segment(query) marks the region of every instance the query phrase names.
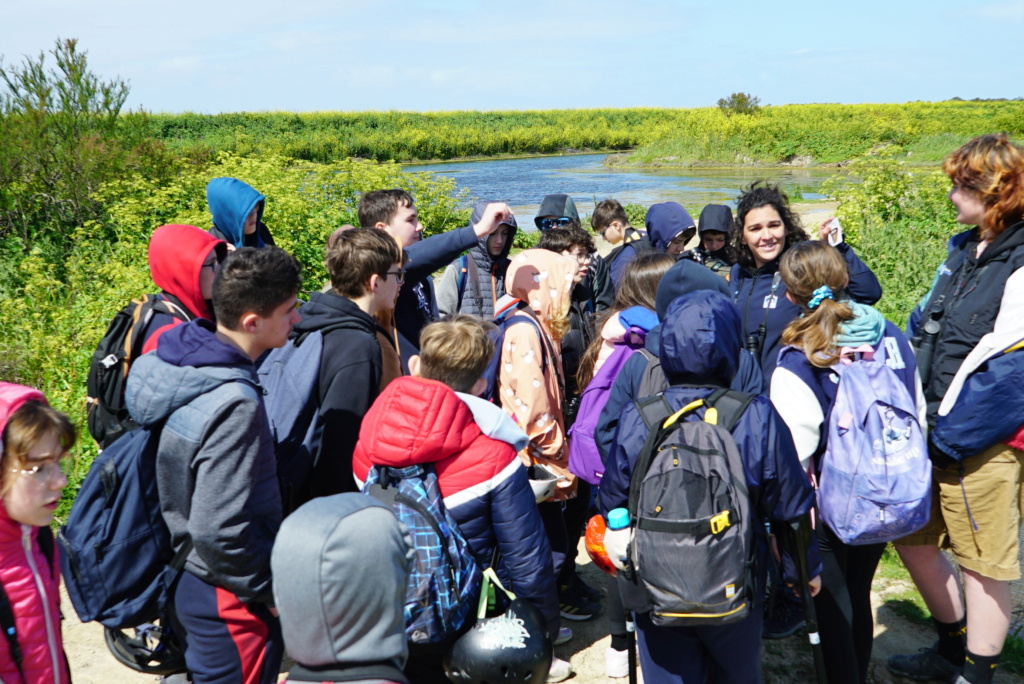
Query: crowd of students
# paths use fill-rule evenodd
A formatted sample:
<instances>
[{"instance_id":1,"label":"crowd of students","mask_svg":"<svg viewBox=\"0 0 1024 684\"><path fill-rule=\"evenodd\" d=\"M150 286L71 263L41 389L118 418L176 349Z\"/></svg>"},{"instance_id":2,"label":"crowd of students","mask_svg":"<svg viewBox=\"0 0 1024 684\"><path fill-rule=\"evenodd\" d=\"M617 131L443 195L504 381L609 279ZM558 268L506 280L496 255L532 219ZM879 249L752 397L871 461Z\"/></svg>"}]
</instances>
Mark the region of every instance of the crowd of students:
<instances>
[{"instance_id":1,"label":"crowd of students","mask_svg":"<svg viewBox=\"0 0 1024 684\"><path fill-rule=\"evenodd\" d=\"M813 507L840 367L852 358L879 353L917 404L920 423L931 431L934 505L928 526L895 543L934 618L939 640L931 648L890 659L889 670L904 677L989 684L1010 623L1009 581L1020 577L1017 537L1023 505L1024 422L1016 411L1024 324L1024 153L1000 134L974 139L945 160L958 221L969 228L950 239L949 254L904 333L872 307L883 295L877 278L827 220L810 237L779 188L758 182L740 192L735 208L707 205L696 222L677 202L654 204L639 231L614 199L596 205L590 227L615 247L602 259L567 194L545 196L534 224L542 232L537 247L511 254L519 224L506 203L480 201L467 227L424 239L414 198L401 189L366 192L358 208L360 226L336 230L325 248L329 284L302 303L299 263L275 244L263 220L265 198L239 179L214 179L207 188L213 229L171 224L154 230L148 253L153 280L168 308L146 328L145 352L129 369L126 398L134 422L162 428L156 466L161 508L176 549L191 544L174 599L193 682L276 682L285 648L297 662L289 681L445 682L445 648L410 648L404 630L405 571L416 543L382 505L358 493L375 467L403 468L431 463L444 501L482 568L493 565L506 588L538 609L553 645L574 637L561 620L588 620L605 610L612 639L605 658L609 677L628 675L626 623L636 621L643 677L649 682L757 682L760 657L766 605L814 601L829 682L867 682L873 632L869 587L885 544L848 545L820 517L807 548L774 554L767 533L803 519ZM576 548L591 512L607 515L626 504L637 456L649 433L636 402L657 391L673 411L689 410L725 387L755 395L730 431L742 456L760 570L748 616L726 625L670 627L646 613L628 614L614 578L603 590L586 585L576 571ZM71 674L61 646L57 562L49 525L64 487L75 428L34 389L0 382L0 582L15 620L17 637L0 640L0 681L68 682ZM275 445L256 368L268 352L312 331L322 334L323 346L315 397L321 442L311 477L295 495L298 511L282 502ZM631 531L610 529L604 540L610 562L626 569ZM570 663L554 657L544 678L560 682L573 674ZM806 554L810 583L800 587L793 553ZM956 570L940 549L948 548L963 575L964 602ZM542 492L530 484L545 475L555 484Z\"/></svg>"}]
</instances>

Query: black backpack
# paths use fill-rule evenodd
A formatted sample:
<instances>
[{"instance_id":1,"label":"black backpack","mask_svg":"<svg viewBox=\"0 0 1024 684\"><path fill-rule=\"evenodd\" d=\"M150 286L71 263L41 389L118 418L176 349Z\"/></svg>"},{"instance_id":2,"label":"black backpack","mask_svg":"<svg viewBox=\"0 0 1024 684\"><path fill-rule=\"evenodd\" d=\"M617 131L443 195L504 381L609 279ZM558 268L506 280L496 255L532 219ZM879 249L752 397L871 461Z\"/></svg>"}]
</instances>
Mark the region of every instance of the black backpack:
<instances>
[{"instance_id":1,"label":"black backpack","mask_svg":"<svg viewBox=\"0 0 1024 684\"><path fill-rule=\"evenodd\" d=\"M141 354L147 330L155 313L163 313L186 322L195 318L178 300L164 293L160 298L150 294L133 300L114 317L93 356L87 379L87 424L89 432L103 450L124 434L138 427L127 410L124 395L125 382L131 363Z\"/></svg>"},{"instance_id":2,"label":"black backpack","mask_svg":"<svg viewBox=\"0 0 1024 684\"><path fill-rule=\"evenodd\" d=\"M657 626L722 625L746 618L754 601L756 566L753 508L740 451L731 431L755 396L721 389L674 412L661 394L634 402L648 429L648 436L637 458L631 480L628 505L634 537L629 551L633 569L617 575L625 609L648 614ZM686 420L686 416L702 406L708 407L703 420Z\"/></svg>"}]
</instances>

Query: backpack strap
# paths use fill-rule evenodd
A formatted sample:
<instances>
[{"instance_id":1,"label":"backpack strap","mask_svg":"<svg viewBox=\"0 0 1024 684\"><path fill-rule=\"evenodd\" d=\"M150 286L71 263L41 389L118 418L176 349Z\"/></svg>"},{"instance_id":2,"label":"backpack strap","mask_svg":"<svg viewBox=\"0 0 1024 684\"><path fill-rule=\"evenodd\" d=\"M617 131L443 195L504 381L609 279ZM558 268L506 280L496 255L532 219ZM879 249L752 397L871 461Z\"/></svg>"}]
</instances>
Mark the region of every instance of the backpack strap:
<instances>
[{"instance_id":1,"label":"backpack strap","mask_svg":"<svg viewBox=\"0 0 1024 684\"><path fill-rule=\"evenodd\" d=\"M22 665L23 661L23 656L17 636L17 632L15 618L11 604L2 584L0 584L0 626L3 630L5 638L8 644L10 655L21 677L22 681L26 681Z\"/></svg>"},{"instance_id":2,"label":"backpack strap","mask_svg":"<svg viewBox=\"0 0 1024 684\"><path fill-rule=\"evenodd\" d=\"M634 405L648 428L648 434L644 444L638 455L630 480L628 507L631 517L635 520L639 501L640 489L657 445L667 433L679 426L679 420L669 421L680 416L690 408L692 411L693 403L674 413L671 407L661 394L651 397L634 401Z\"/></svg>"},{"instance_id":3,"label":"backpack strap","mask_svg":"<svg viewBox=\"0 0 1024 684\"><path fill-rule=\"evenodd\" d=\"M468 262L470 261L468 253L460 256L457 261L456 272L456 280L458 295L458 308L461 309L461 307L469 274L468 272L469 266Z\"/></svg>"},{"instance_id":4,"label":"backpack strap","mask_svg":"<svg viewBox=\"0 0 1024 684\"><path fill-rule=\"evenodd\" d=\"M739 419L757 395L722 389L717 389L703 401L709 408L705 415L705 421L717 424L731 433L735 427ZM714 408L714 415L710 412Z\"/></svg>"}]
</instances>

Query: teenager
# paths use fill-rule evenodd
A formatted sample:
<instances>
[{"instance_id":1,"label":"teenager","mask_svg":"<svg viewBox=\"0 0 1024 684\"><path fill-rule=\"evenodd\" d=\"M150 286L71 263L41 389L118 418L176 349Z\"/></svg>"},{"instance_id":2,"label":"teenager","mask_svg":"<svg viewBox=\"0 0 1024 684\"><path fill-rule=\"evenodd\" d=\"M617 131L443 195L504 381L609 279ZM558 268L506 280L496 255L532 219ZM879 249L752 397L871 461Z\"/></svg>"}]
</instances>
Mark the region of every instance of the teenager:
<instances>
[{"instance_id":1,"label":"teenager","mask_svg":"<svg viewBox=\"0 0 1024 684\"><path fill-rule=\"evenodd\" d=\"M49 527L68 481L70 458L68 452L75 442L75 430L67 416L49 407L42 393L35 389L7 382L0 382L0 585L9 605L14 624L2 620L6 638L0 638L0 681L30 684L66 684L71 681L69 667L63 649L61 627L59 562L52 532Z\"/></svg>"},{"instance_id":2,"label":"teenager","mask_svg":"<svg viewBox=\"0 0 1024 684\"><path fill-rule=\"evenodd\" d=\"M266 351L284 345L299 317L296 306L301 282L299 263L281 248L240 248L228 256L212 287L217 324L200 318L163 333L156 351L137 360L127 382L127 403L134 419L143 427L161 427L156 465L161 510L176 549L192 542L174 597L176 613L185 632L185 660L193 682L264 684L277 681L283 650L272 592L270 552L283 516L273 438L253 363Z\"/></svg>"},{"instance_id":3,"label":"teenager","mask_svg":"<svg viewBox=\"0 0 1024 684\"><path fill-rule=\"evenodd\" d=\"M478 222L456 230L422 238L424 227L419 219L419 214L412 196L403 189L369 191L361 197L358 208L359 224L364 228L374 228L382 230L396 240L401 248L405 249L409 259L406 270L406 283L401 291L394 310L395 326L399 337L400 353L405 365L410 357L418 352L419 335L423 327L439 318L439 314L431 274L444 267L462 253L496 230L512 216L512 210L504 203L492 203L487 206Z\"/></svg>"},{"instance_id":4,"label":"teenager","mask_svg":"<svg viewBox=\"0 0 1024 684\"><path fill-rule=\"evenodd\" d=\"M358 490L352 476L352 456L363 417L382 390L401 373L397 349L391 337L380 326L377 317L381 312L392 310L403 286L405 254L396 241L385 232L371 228L353 228L337 235L328 250L325 263L331 280L332 291L312 293L300 310L302 319L295 327L294 336L321 330L323 347L317 384L318 420L322 425L321 439L311 479L311 496L321 496Z\"/></svg>"},{"instance_id":5,"label":"teenager","mask_svg":"<svg viewBox=\"0 0 1024 684\"><path fill-rule=\"evenodd\" d=\"M517 224L514 216L510 215L503 219L498 229L488 235L477 240L477 244L470 248L468 253L448 265L436 289L439 313L443 318L459 313L472 314L488 320L494 317L495 304L505 293L505 276L509 261L508 257L517 232ZM491 201L484 200L476 203L471 216L470 225L478 225Z\"/></svg>"},{"instance_id":6,"label":"teenager","mask_svg":"<svg viewBox=\"0 0 1024 684\"><path fill-rule=\"evenodd\" d=\"M848 279L845 260L834 247L822 241L807 241L792 246L779 262L788 300L798 306L803 314L789 324L782 334L783 347L771 384L771 398L793 437L802 468L820 478L820 456L828 430L827 418L837 393L839 374L836 369L842 348L870 349L885 356L885 363L901 380L910 398L916 398L922 423L924 419L924 405L913 352L902 332L873 308L847 300L844 292ZM831 684L863 684L867 681L874 630L871 600L871 584L886 543L851 545L845 544L820 517L815 528L823 562L822 590L814 599L819 623L827 678Z\"/></svg>"},{"instance_id":7,"label":"teenager","mask_svg":"<svg viewBox=\"0 0 1024 684\"><path fill-rule=\"evenodd\" d=\"M591 218L591 225L594 232L600 234L603 239L615 247L604 259L608 266L610 277L617 292L625 267L641 252L652 249L646 233L631 226L625 210L617 200L609 199L597 203Z\"/></svg>"},{"instance_id":8,"label":"teenager","mask_svg":"<svg viewBox=\"0 0 1024 684\"><path fill-rule=\"evenodd\" d=\"M356 478L364 483L372 466L404 467L428 463L434 466L445 505L467 540L481 569L490 566L497 550L497 571L510 591L533 604L546 619L551 640L558 636L559 622L550 549L526 470L516 453L527 445L527 435L497 406L476 396L487 386L483 374L495 351L488 325L466 314L425 327L420 340L421 354L410 359L412 377L399 378L384 391L367 414L361 429L353 465ZM449 643L424 647L412 646L405 671L412 682L446 682L441 664ZM556 660L551 669L555 675L571 672L567 662Z\"/></svg>"},{"instance_id":9,"label":"teenager","mask_svg":"<svg viewBox=\"0 0 1024 684\"><path fill-rule=\"evenodd\" d=\"M275 244L269 230L262 220L266 201L266 197L244 182L235 178L222 177L213 179L207 184L206 192L209 209L213 219L213 225L209 232L217 239L226 241L232 250L245 246L256 247L272 246Z\"/></svg>"},{"instance_id":10,"label":"teenager","mask_svg":"<svg viewBox=\"0 0 1024 684\"><path fill-rule=\"evenodd\" d=\"M947 257L939 269L933 287L912 316L908 331L917 345L931 432L929 436L934 468L932 518L924 529L898 542L896 547L930 610L938 633L938 642L916 654L892 656L887 667L896 674L920 679L957 677L971 684L987 684L992 680L1009 627L1011 612L1010 581L1020 578L1018 538L1023 504L1021 485L1024 441L1016 425L1008 424L1010 403L993 406L983 422L958 421L958 415L969 413L987 398L1019 395L1020 376L1012 374L987 379L987 387L974 386L969 380L985 359L1001 356L1006 348L1024 337L1024 152L1001 134L976 137L947 157L942 167L954 185L949 197L957 211L956 221L970 228L950 238ZM947 445L976 433L986 434L994 422L1004 428L1001 435L958 453ZM949 548L963 578L963 601L956 571L941 549Z\"/></svg>"}]
</instances>

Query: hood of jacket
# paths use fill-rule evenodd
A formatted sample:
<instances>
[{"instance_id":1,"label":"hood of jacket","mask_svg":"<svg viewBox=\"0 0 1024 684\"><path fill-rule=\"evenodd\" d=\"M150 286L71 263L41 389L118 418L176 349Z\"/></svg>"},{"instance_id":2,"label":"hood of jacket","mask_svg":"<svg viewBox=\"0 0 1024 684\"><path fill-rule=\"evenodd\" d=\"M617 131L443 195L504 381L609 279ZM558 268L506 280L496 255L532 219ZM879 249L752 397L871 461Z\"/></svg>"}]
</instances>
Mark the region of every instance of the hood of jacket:
<instances>
[{"instance_id":1,"label":"hood of jacket","mask_svg":"<svg viewBox=\"0 0 1024 684\"><path fill-rule=\"evenodd\" d=\"M305 332L320 330L330 325L344 323L348 326L365 330L368 334L375 335L378 325L375 319L363 311L352 301L333 292L315 292L310 295L309 300L300 307L301 320L294 326L292 336L296 337Z\"/></svg>"},{"instance_id":2,"label":"hood of jacket","mask_svg":"<svg viewBox=\"0 0 1024 684\"><path fill-rule=\"evenodd\" d=\"M693 219L681 204L674 202L656 203L650 207L646 215L645 222L650 240L655 249L664 251L672 240L682 232L695 226Z\"/></svg>"},{"instance_id":3,"label":"hood of jacket","mask_svg":"<svg viewBox=\"0 0 1024 684\"><path fill-rule=\"evenodd\" d=\"M702 211L699 217L698 228L699 233L702 234L707 231L714 231L729 234L733 220L733 215L731 210L727 205L709 204Z\"/></svg>"},{"instance_id":4,"label":"hood of jacket","mask_svg":"<svg viewBox=\"0 0 1024 684\"><path fill-rule=\"evenodd\" d=\"M409 533L386 505L358 492L315 498L284 519L270 558L275 600L290 655L304 667L318 667L387 663L402 669L408 653L404 625L404 607L408 570L415 557Z\"/></svg>"},{"instance_id":5,"label":"hood of jacket","mask_svg":"<svg viewBox=\"0 0 1024 684\"><path fill-rule=\"evenodd\" d=\"M560 217L567 217L579 221L579 214L573 199L566 194L554 194L546 195L541 202L534 220L536 227L540 229L541 217L551 216Z\"/></svg>"},{"instance_id":6,"label":"hood of jacket","mask_svg":"<svg viewBox=\"0 0 1024 684\"><path fill-rule=\"evenodd\" d=\"M133 419L141 425L150 426L164 420L179 408L191 402L200 395L211 391L224 383L239 381L247 382L254 386L258 385L252 361L237 348L217 338L215 325L204 319L196 319L167 330L162 336L157 350L142 356L133 363L126 385L126 402Z\"/></svg>"},{"instance_id":7,"label":"hood of jacket","mask_svg":"<svg viewBox=\"0 0 1024 684\"><path fill-rule=\"evenodd\" d=\"M491 402L470 394L456 392L456 394L472 412L474 420L483 434L493 439L507 443L518 452L526 448L529 442L528 436L510 416L499 406Z\"/></svg>"},{"instance_id":8,"label":"hood of jacket","mask_svg":"<svg viewBox=\"0 0 1024 684\"><path fill-rule=\"evenodd\" d=\"M481 433L472 411L452 389L440 382L416 377L403 376L391 382L377 398L363 419L360 429L358 450L373 464L396 467L404 467L421 463L434 463L465 451Z\"/></svg>"},{"instance_id":9,"label":"hood of jacket","mask_svg":"<svg viewBox=\"0 0 1024 684\"><path fill-rule=\"evenodd\" d=\"M212 250L217 250L217 260L223 260L227 253L227 247L225 242L194 226L172 224L162 226L155 230L149 242L148 255L151 277L158 288L178 299L192 314L209 319L213 318L207 301L203 298L200 286L200 276L202 265Z\"/></svg>"},{"instance_id":10,"label":"hood of jacket","mask_svg":"<svg viewBox=\"0 0 1024 684\"><path fill-rule=\"evenodd\" d=\"M724 279L697 262L687 259L682 259L674 264L664 275L658 285L656 296L656 309L659 320L665 320L666 311L671 303L677 298L683 295L698 291L714 291L729 296L730 292L727 284Z\"/></svg>"},{"instance_id":11,"label":"hood of jacket","mask_svg":"<svg viewBox=\"0 0 1024 684\"><path fill-rule=\"evenodd\" d=\"M265 197L245 182L235 178L222 177L212 179L208 184L206 190L207 200L214 226L221 231L235 247L243 247L243 232L245 221L251 211L258 206L257 217L257 225L262 222L263 209L265 205Z\"/></svg>"},{"instance_id":12,"label":"hood of jacket","mask_svg":"<svg viewBox=\"0 0 1024 684\"><path fill-rule=\"evenodd\" d=\"M7 423L14 412L24 404L30 401L35 401L47 404L45 397L39 390L22 385L8 382L0 382L0 455L3 449L2 435Z\"/></svg>"},{"instance_id":13,"label":"hood of jacket","mask_svg":"<svg viewBox=\"0 0 1024 684\"><path fill-rule=\"evenodd\" d=\"M489 271L492 264L497 261L507 259L518 230L518 226L514 215L510 217L500 225L512 227L511 232L499 255L495 257L491 256L487 247L487 241L490 235L477 239L477 245L470 249L471 256L481 268ZM475 204L471 215L470 226L476 225L481 220L488 205L496 202L492 200L481 200Z\"/></svg>"},{"instance_id":14,"label":"hood of jacket","mask_svg":"<svg viewBox=\"0 0 1024 684\"><path fill-rule=\"evenodd\" d=\"M668 307L660 329L659 354L663 369L672 384L693 384L706 386L712 381L724 387L729 386L737 370L742 338L740 312L727 295L717 292L702 290L675 299Z\"/></svg>"},{"instance_id":15,"label":"hood of jacket","mask_svg":"<svg viewBox=\"0 0 1024 684\"><path fill-rule=\"evenodd\" d=\"M578 267L575 259L541 249L529 249L522 252L512 259L506 274L506 290L511 296L526 302L537 315L538 319L550 330L549 322L554 318L567 315L571 301L571 294L574 287L573 277Z\"/></svg>"}]
</instances>

